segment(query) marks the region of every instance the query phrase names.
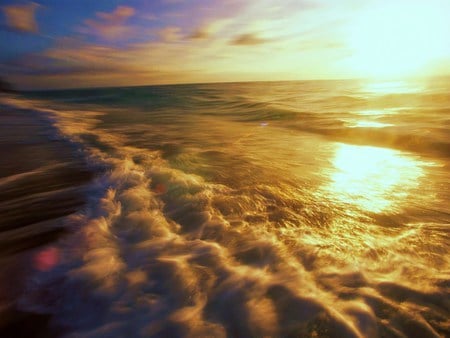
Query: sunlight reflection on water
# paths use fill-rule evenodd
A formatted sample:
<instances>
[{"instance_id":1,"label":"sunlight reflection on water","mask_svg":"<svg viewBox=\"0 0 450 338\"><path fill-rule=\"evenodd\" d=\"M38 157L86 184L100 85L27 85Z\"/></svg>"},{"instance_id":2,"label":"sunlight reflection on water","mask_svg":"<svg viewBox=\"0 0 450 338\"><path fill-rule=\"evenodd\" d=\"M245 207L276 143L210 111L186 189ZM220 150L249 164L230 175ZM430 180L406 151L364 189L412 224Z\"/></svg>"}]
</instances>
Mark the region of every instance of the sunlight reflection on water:
<instances>
[{"instance_id":1,"label":"sunlight reflection on water","mask_svg":"<svg viewBox=\"0 0 450 338\"><path fill-rule=\"evenodd\" d=\"M375 121L357 121L352 125L348 126L352 128L358 127L375 128L381 128L393 126L393 124L377 122Z\"/></svg>"},{"instance_id":2,"label":"sunlight reflection on water","mask_svg":"<svg viewBox=\"0 0 450 338\"><path fill-rule=\"evenodd\" d=\"M411 191L417 188L419 179L425 174L420 162L395 150L384 148L343 144L338 144L332 161L333 169L330 175L330 182L326 189L334 198L343 203L352 205L360 209L371 212L380 212L395 208L407 199Z\"/></svg>"},{"instance_id":3,"label":"sunlight reflection on water","mask_svg":"<svg viewBox=\"0 0 450 338\"><path fill-rule=\"evenodd\" d=\"M372 116L378 117L386 115L393 115L398 113L398 109L389 109L386 108L382 109L370 109L355 111L355 113L359 115Z\"/></svg>"},{"instance_id":4,"label":"sunlight reflection on water","mask_svg":"<svg viewBox=\"0 0 450 338\"><path fill-rule=\"evenodd\" d=\"M363 86L362 91L366 91L370 93L377 94L395 94L418 93L424 90L424 86L420 84L407 81L383 81L377 82L368 83Z\"/></svg>"}]
</instances>

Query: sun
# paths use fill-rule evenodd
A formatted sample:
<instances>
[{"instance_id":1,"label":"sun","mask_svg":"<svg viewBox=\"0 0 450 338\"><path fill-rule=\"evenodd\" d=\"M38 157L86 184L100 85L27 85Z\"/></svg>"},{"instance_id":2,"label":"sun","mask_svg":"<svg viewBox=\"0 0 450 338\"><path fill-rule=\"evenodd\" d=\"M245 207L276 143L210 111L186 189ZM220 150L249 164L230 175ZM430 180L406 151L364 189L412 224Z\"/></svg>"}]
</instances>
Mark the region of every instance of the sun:
<instances>
[{"instance_id":1,"label":"sun","mask_svg":"<svg viewBox=\"0 0 450 338\"><path fill-rule=\"evenodd\" d=\"M347 61L349 68L359 75L369 77L399 77L425 75L428 67L432 67L432 63L440 59L449 57L448 37L450 33L450 26L448 18L450 11L450 1L432 0L423 1L413 0L407 1L400 0L396 1L376 1L366 8L349 24L347 34L347 42L351 55Z\"/></svg>"}]
</instances>

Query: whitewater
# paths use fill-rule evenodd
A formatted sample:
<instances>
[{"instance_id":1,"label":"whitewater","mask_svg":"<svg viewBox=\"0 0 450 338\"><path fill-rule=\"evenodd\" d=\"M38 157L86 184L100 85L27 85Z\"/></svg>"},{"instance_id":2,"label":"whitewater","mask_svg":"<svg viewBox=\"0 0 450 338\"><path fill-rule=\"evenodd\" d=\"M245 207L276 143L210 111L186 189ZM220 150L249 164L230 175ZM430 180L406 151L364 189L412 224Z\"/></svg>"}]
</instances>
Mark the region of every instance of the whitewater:
<instances>
[{"instance_id":1,"label":"whitewater","mask_svg":"<svg viewBox=\"0 0 450 338\"><path fill-rule=\"evenodd\" d=\"M35 251L57 257L44 267L36 267L27 278L26 287L17 302L25 311L51 315L51 324L64 337L444 337L450 335L450 203L450 82L447 78L413 82L319 81L234 83L136 87L36 92L2 98L2 105L34 117L38 124L48 127L48 138L70 143L73 157L80 157L94 174L82 191L86 204L58 221L69 233ZM0 178L0 189L21 184L17 176ZM40 175L50 169L43 165Z\"/></svg>"}]
</instances>

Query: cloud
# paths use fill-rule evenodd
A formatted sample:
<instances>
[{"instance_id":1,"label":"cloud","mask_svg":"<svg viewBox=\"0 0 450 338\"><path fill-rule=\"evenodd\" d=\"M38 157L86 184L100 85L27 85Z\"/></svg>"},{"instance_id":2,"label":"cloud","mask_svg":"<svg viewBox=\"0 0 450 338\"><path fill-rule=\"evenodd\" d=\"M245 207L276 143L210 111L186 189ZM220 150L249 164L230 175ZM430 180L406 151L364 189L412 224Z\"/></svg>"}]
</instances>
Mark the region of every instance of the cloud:
<instances>
[{"instance_id":1,"label":"cloud","mask_svg":"<svg viewBox=\"0 0 450 338\"><path fill-rule=\"evenodd\" d=\"M182 38L181 33L181 29L180 27L172 26L168 26L158 31L158 35L162 41L167 42L172 42L180 40Z\"/></svg>"},{"instance_id":2,"label":"cloud","mask_svg":"<svg viewBox=\"0 0 450 338\"><path fill-rule=\"evenodd\" d=\"M272 0L262 0L264 4L237 0L220 1L216 0L207 1L201 0L202 6L188 6L181 8L173 6L152 13L153 7L137 8L120 6L109 12L98 12L82 23L85 34L55 39L52 47L19 60L14 64L9 61L3 65L4 72L18 83L28 83L30 87L71 87L194 82L309 78L338 76L338 58L345 50L342 32L345 27L337 23L354 13L343 9L339 11L340 5L334 4L333 11L322 12L320 7L306 9L304 5L287 9ZM184 18L167 18L167 10L183 10ZM297 4L305 4L301 0ZM317 20L319 13L321 20Z\"/></svg>"},{"instance_id":3,"label":"cloud","mask_svg":"<svg viewBox=\"0 0 450 338\"><path fill-rule=\"evenodd\" d=\"M187 81L195 75L195 71L192 65L192 53L197 51L197 48L187 48L182 44L173 44L162 42L150 42L128 45L122 48L107 46L70 38L59 39L53 47L39 53L33 53L0 65L0 72L4 71L16 83L20 84L22 88L86 87L95 86L134 85L154 83L171 83ZM179 56L185 53L184 62L180 62Z\"/></svg>"},{"instance_id":4,"label":"cloud","mask_svg":"<svg viewBox=\"0 0 450 338\"><path fill-rule=\"evenodd\" d=\"M222 32L231 24L232 24L233 20L229 18L214 18L207 21L193 30L191 34L186 37L187 39L198 40L203 40L211 38L217 35Z\"/></svg>"},{"instance_id":5,"label":"cloud","mask_svg":"<svg viewBox=\"0 0 450 338\"><path fill-rule=\"evenodd\" d=\"M1 7L6 18L7 26L10 29L21 32L32 33L38 33L38 26L35 19L35 13L37 9L40 5L33 3L29 3L25 5L13 5Z\"/></svg>"},{"instance_id":6,"label":"cloud","mask_svg":"<svg viewBox=\"0 0 450 338\"><path fill-rule=\"evenodd\" d=\"M126 24L127 20L135 14L134 8L126 6L119 6L112 12L96 12L96 19L88 19L84 21L85 25L81 30L84 33L96 35L107 40L113 40L126 38L133 32L133 28Z\"/></svg>"},{"instance_id":7,"label":"cloud","mask_svg":"<svg viewBox=\"0 0 450 338\"><path fill-rule=\"evenodd\" d=\"M264 44L272 41L270 40L262 38L261 38L254 34L246 33L248 34L241 34L232 39L230 42L231 45L248 46Z\"/></svg>"},{"instance_id":8,"label":"cloud","mask_svg":"<svg viewBox=\"0 0 450 338\"><path fill-rule=\"evenodd\" d=\"M207 39L209 36L210 38L210 33L206 30L202 28L198 28L192 32L188 37L188 39L192 39L196 40L197 38L198 40Z\"/></svg>"}]
</instances>

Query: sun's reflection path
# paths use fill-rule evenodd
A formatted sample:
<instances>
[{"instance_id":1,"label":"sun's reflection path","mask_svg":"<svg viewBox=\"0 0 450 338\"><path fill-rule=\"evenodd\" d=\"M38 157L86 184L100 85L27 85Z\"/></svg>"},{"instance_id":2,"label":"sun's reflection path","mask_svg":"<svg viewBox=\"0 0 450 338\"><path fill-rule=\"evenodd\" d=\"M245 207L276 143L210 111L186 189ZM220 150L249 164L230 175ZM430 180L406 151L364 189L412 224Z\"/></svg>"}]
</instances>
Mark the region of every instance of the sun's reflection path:
<instances>
[{"instance_id":1,"label":"sun's reflection path","mask_svg":"<svg viewBox=\"0 0 450 338\"><path fill-rule=\"evenodd\" d=\"M384 123L373 121L358 121L353 124L349 126L352 128L360 128L358 127L367 128L383 128L393 126L393 124Z\"/></svg>"},{"instance_id":2,"label":"sun's reflection path","mask_svg":"<svg viewBox=\"0 0 450 338\"><path fill-rule=\"evenodd\" d=\"M356 111L353 113L360 115L371 117L382 117L388 115L394 115L399 113L399 110L396 108L385 108L381 109L368 109Z\"/></svg>"},{"instance_id":3,"label":"sun's reflection path","mask_svg":"<svg viewBox=\"0 0 450 338\"><path fill-rule=\"evenodd\" d=\"M380 81L367 83L360 89L371 94L379 95L388 94L405 94L418 93L424 90L424 86L420 83L408 81Z\"/></svg>"},{"instance_id":4,"label":"sun's reflection path","mask_svg":"<svg viewBox=\"0 0 450 338\"><path fill-rule=\"evenodd\" d=\"M398 151L386 148L342 144L338 143L332 162L333 168L329 175L330 181L326 189L333 199L339 202L365 211L376 212L393 211L407 201L408 197L413 190L418 188L419 179L425 174L421 162Z\"/></svg>"}]
</instances>

